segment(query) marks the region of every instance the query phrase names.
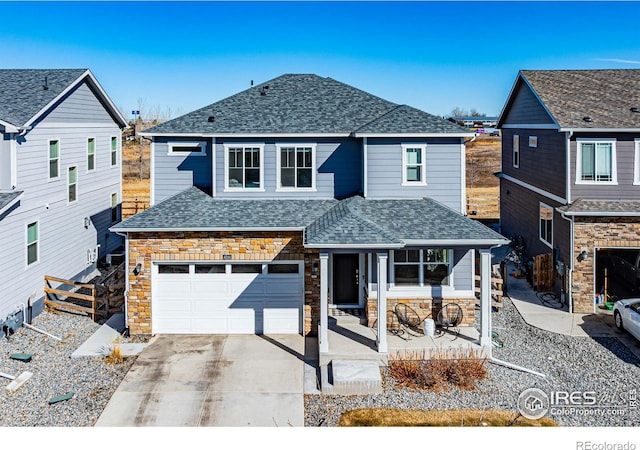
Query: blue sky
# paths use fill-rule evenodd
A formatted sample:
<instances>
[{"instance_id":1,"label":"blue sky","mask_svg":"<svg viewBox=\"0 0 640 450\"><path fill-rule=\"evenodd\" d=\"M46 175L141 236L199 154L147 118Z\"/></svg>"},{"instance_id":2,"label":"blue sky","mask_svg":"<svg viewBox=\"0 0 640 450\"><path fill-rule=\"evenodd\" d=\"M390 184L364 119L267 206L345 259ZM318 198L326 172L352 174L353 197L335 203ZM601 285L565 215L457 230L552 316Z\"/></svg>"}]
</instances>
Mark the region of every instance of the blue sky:
<instances>
[{"instance_id":1,"label":"blue sky","mask_svg":"<svg viewBox=\"0 0 640 450\"><path fill-rule=\"evenodd\" d=\"M0 41L4 50L1 65L5 68L90 68L118 107L129 117L131 110L141 108L149 114L180 115L248 88L252 79L258 84L286 73L312 73L333 78L400 104L408 104L440 116L449 114L454 107L474 108L489 115L498 115L519 69L640 68L640 37L636 18L640 17L640 3L634 2L346 2L74 2L2 2Z\"/></svg>"}]
</instances>

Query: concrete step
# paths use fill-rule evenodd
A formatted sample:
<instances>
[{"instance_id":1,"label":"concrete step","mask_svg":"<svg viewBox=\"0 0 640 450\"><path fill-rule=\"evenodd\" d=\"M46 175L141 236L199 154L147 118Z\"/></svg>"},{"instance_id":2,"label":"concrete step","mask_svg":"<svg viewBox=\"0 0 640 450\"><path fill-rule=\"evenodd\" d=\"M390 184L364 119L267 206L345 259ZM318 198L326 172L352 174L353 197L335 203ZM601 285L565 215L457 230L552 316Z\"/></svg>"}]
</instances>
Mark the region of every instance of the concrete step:
<instances>
[{"instance_id":1,"label":"concrete step","mask_svg":"<svg viewBox=\"0 0 640 450\"><path fill-rule=\"evenodd\" d=\"M337 324L366 324L366 317L365 312L363 308L343 308L331 307L328 314L330 318L336 321Z\"/></svg>"},{"instance_id":2,"label":"concrete step","mask_svg":"<svg viewBox=\"0 0 640 450\"><path fill-rule=\"evenodd\" d=\"M333 360L330 365L321 367L322 387L322 392L326 394L351 395L362 395L382 393L382 380L379 366L377 362L368 360Z\"/></svg>"}]
</instances>

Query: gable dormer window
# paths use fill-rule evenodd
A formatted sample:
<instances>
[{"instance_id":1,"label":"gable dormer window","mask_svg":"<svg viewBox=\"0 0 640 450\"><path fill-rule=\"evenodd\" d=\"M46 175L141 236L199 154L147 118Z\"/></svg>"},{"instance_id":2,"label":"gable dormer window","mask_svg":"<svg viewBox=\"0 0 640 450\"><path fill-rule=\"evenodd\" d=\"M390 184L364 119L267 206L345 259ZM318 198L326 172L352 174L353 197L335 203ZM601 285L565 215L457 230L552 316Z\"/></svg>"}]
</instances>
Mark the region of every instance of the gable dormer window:
<instances>
[{"instance_id":1,"label":"gable dormer window","mask_svg":"<svg viewBox=\"0 0 640 450\"><path fill-rule=\"evenodd\" d=\"M277 186L277 190L313 190L315 187L315 158L316 148L315 144L311 145L285 144L276 144L278 161Z\"/></svg>"},{"instance_id":2,"label":"gable dormer window","mask_svg":"<svg viewBox=\"0 0 640 450\"><path fill-rule=\"evenodd\" d=\"M616 163L616 151L614 139L582 140L578 139L577 144L576 171L576 183L581 184L617 184Z\"/></svg>"},{"instance_id":3,"label":"gable dormer window","mask_svg":"<svg viewBox=\"0 0 640 450\"><path fill-rule=\"evenodd\" d=\"M239 145L229 144L225 146L225 188L229 190L263 190L263 145Z\"/></svg>"},{"instance_id":4,"label":"gable dormer window","mask_svg":"<svg viewBox=\"0 0 640 450\"><path fill-rule=\"evenodd\" d=\"M426 185L426 167L425 163L426 149L426 145L406 144L402 144L403 158L403 176L402 185Z\"/></svg>"}]
</instances>

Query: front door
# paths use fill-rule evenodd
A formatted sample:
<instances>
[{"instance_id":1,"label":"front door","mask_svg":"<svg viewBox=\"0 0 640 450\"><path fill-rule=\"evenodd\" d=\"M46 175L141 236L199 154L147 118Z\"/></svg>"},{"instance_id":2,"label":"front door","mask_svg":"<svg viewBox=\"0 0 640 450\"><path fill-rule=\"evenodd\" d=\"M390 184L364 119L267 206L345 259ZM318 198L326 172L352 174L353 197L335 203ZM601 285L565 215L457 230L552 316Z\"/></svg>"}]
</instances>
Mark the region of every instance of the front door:
<instances>
[{"instance_id":1,"label":"front door","mask_svg":"<svg viewBox=\"0 0 640 450\"><path fill-rule=\"evenodd\" d=\"M359 301L358 289L359 285L359 254L333 254L333 304L338 305L357 305Z\"/></svg>"}]
</instances>

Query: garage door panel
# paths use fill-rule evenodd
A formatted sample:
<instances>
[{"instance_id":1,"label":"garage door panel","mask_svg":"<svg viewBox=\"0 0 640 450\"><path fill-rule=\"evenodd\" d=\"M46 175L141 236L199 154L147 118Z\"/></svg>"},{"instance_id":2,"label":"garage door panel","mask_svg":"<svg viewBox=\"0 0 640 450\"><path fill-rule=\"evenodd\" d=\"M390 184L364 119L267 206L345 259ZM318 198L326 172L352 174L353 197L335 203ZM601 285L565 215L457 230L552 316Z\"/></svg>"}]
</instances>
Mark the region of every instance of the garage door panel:
<instances>
[{"instance_id":1,"label":"garage door panel","mask_svg":"<svg viewBox=\"0 0 640 450\"><path fill-rule=\"evenodd\" d=\"M285 279L275 280L271 279L266 284L265 294L270 295L285 295L289 294L294 295L299 295L301 288L301 282L298 280L289 280Z\"/></svg>"},{"instance_id":2,"label":"garage door panel","mask_svg":"<svg viewBox=\"0 0 640 450\"><path fill-rule=\"evenodd\" d=\"M192 261L189 273L175 274L154 274L152 299L153 329L154 333L217 334L229 333L236 334L271 333L299 333L301 329L302 308L304 291L302 273L266 273L262 274L233 272L228 263L225 271L207 272L198 272Z\"/></svg>"}]
</instances>

